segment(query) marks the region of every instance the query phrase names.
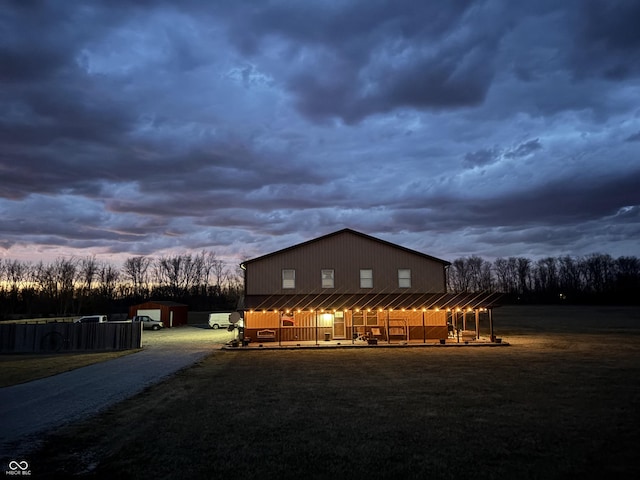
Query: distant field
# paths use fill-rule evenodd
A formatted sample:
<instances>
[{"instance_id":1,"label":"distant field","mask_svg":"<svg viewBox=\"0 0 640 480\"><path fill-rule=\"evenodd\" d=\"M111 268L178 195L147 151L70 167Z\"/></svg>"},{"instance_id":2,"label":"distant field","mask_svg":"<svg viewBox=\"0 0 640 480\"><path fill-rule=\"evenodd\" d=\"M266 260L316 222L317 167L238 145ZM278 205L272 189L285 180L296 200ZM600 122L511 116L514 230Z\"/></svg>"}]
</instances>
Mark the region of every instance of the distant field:
<instances>
[{"instance_id":1,"label":"distant field","mask_svg":"<svg viewBox=\"0 0 640 480\"><path fill-rule=\"evenodd\" d=\"M218 351L199 364L88 421L61 429L29 461L34 475L56 476L82 472L100 477L139 478L473 478L553 479L558 478L640 478L640 463L636 459L640 436L640 318L637 308L505 307L496 310L496 333L513 345L503 348L457 348L260 351Z\"/></svg>"},{"instance_id":2,"label":"distant field","mask_svg":"<svg viewBox=\"0 0 640 480\"><path fill-rule=\"evenodd\" d=\"M505 306L495 309L496 327L500 335L528 335L532 333L623 333L627 331L640 333L640 306L595 306L591 307L579 306L535 306Z\"/></svg>"}]
</instances>

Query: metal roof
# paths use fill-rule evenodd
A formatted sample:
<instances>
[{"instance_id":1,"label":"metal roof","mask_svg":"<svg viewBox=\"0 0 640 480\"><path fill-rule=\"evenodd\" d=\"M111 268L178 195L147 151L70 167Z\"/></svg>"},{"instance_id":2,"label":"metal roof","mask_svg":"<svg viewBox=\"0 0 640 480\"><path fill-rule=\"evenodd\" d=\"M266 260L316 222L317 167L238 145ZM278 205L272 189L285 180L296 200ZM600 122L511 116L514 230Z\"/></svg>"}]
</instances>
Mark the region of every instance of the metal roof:
<instances>
[{"instance_id":1,"label":"metal roof","mask_svg":"<svg viewBox=\"0 0 640 480\"><path fill-rule=\"evenodd\" d=\"M380 309L389 310L413 309L480 308L495 308L502 294L494 292L478 292L476 293L452 293L382 294L300 294L278 295L249 295L240 300L239 310L276 310L280 311L291 310L329 310Z\"/></svg>"}]
</instances>

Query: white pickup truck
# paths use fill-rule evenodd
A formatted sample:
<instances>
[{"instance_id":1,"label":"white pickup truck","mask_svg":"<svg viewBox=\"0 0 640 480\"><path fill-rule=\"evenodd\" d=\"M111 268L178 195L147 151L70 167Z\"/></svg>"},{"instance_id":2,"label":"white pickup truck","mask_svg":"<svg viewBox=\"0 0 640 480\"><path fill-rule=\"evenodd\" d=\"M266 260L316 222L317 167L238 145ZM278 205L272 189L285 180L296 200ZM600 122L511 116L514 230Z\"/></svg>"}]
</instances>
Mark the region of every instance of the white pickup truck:
<instances>
[{"instance_id":1,"label":"white pickup truck","mask_svg":"<svg viewBox=\"0 0 640 480\"><path fill-rule=\"evenodd\" d=\"M103 323L107 322L107 316L105 315L94 315L90 316L85 316L78 318L80 319L75 320L75 323Z\"/></svg>"}]
</instances>

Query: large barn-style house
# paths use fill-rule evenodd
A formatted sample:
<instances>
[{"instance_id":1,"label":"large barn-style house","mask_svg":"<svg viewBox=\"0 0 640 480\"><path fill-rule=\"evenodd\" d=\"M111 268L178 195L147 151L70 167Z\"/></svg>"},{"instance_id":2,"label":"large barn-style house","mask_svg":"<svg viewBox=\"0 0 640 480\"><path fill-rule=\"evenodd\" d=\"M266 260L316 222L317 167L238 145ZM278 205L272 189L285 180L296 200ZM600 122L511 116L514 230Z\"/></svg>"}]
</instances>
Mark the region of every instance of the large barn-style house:
<instances>
[{"instance_id":1,"label":"large barn-style house","mask_svg":"<svg viewBox=\"0 0 640 480\"><path fill-rule=\"evenodd\" d=\"M405 343L443 341L462 332L468 341L470 331L473 339L480 338L480 317L488 319L491 339L495 338L493 334L492 310L495 297L488 294L447 294L446 270L450 262L349 229L344 229L241 263L245 276L245 294L240 306L244 316L244 343L272 341L282 344L337 343ZM476 330L466 331L468 318Z\"/></svg>"}]
</instances>

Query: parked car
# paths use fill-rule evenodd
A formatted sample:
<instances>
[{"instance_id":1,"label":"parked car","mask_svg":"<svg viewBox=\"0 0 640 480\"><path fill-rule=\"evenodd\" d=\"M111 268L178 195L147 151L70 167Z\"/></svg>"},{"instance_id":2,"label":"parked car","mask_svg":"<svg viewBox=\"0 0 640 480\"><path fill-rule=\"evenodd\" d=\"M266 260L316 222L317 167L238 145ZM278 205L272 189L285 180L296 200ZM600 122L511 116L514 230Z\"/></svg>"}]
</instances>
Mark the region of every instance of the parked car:
<instances>
[{"instance_id":1,"label":"parked car","mask_svg":"<svg viewBox=\"0 0 640 480\"><path fill-rule=\"evenodd\" d=\"M107 316L105 315L93 315L91 316L85 316L81 317L74 322L76 323L103 323L107 322Z\"/></svg>"},{"instance_id":2,"label":"parked car","mask_svg":"<svg viewBox=\"0 0 640 480\"><path fill-rule=\"evenodd\" d=\"M142 322L143 326L143 329L148 329L156 331L164 327L162 321L154 319L145 315L133 316L132 322Z\"/></svg>"}]
</instances>

